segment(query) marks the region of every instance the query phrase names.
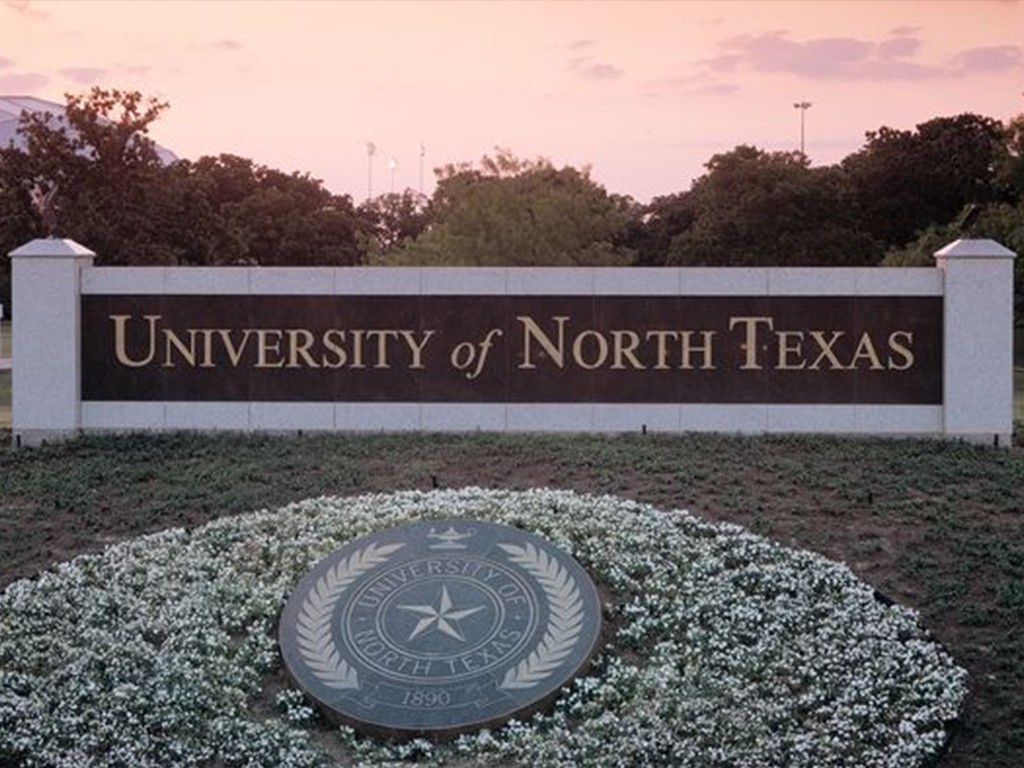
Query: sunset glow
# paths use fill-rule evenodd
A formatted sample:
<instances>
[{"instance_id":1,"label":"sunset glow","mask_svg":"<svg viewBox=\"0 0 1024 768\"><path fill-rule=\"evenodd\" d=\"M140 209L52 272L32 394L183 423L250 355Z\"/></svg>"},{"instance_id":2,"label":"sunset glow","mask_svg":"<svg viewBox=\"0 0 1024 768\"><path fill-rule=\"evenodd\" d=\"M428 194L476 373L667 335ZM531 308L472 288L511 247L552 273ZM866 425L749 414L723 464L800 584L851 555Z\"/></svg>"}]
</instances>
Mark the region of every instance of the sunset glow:
<instances>
[{"instance_id":1,"label":"sunset glow","mask_svg":"<svg viewBox=\"0 0 1024 768\"><path fill-rule=\"evenodd\" d=\"M862 146L865 132L884 126L907 129L933 117L973 112L1004 120L1024 110L1024 4L1005 0L776 2L591 2L285 2L160 0L137 2L7 0L0 5L0 95L30 95L61 102L94 86L137 90L170 102L170 108L153 127L152 137L184 158L230 152L282 170L308 172L334 191L362 200L369 191L371 162L374 194L402 188L433 188L433 168L451 162L474 161L500 145L523 157L546 156L559 165L592 166L592 176L610 190L642 200L688 188L711 155L744 143L771 150L799 150L801 113L793 105L806 100L806 151L814 164L833 163Z\"/></svg>"}]
</instances>

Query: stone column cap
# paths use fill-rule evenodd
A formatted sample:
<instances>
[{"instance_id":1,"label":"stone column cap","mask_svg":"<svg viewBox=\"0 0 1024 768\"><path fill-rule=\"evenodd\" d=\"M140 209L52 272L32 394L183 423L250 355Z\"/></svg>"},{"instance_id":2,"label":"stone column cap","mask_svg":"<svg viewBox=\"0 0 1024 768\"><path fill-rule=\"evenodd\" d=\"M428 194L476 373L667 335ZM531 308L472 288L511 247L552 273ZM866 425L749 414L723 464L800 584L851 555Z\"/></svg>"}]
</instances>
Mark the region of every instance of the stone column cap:
<instances>
[{"instance_id":1,"label":"stone column cap","mask_svg":"<svg viewBox=\"0 0 1024 768\"><path fill-rule=\"evenodd\" d=\"M1013 259L1018 255L992 239L977 239L963 238L956 240L935 252L934 257L939 258L1002 258Z\"/></svg>"},{"instance_id":2,"label":"stone column cap","mask_svg":"<svg viewBox=\"0 0 1024 768\"><path fill-rule=\"evenodd\" d=\"M70 258L96 257L94 252L71 239L51 238L40 238L31 241L17 248L9 253L10 258L27 257Z\"/></svg>"}]
</instances>

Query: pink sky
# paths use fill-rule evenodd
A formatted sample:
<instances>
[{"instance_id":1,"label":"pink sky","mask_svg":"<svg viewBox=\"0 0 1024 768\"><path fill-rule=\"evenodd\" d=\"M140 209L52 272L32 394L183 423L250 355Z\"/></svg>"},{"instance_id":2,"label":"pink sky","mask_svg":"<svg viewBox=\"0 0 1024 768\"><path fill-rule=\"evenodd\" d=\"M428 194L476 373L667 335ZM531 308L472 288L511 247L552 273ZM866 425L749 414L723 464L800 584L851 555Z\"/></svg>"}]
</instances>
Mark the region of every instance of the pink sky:
<instances>
[{"instance_id":1,"label":"pink sky","mask_svg":"<svg viewBox=\"0 0 1024 768\"><path fill-rule=\"evenodd\" d=\"M1024 4L1011 0L859 0L632 2L617 1L409 2L194 1L6 0L0 3L0 95L31 95L56 101L96 86L139 90L172 104L152 130L153 138L185 158L230 152L282 170L307 172L360 202L368 192L367 141L374 142L373 193L391 191L393 157L395 190L419 187L421 142L426 147L424 192L433 191L433 168L446 162L473 161L503 145L522 157L546 156L557 165L592 166L592 176L609 190L642 200L687 189L711 155L745 143L772 150L799 149L799 100L813 103L806 113L806 151L814 164L833 163L862 146L865 132L884 125L906 129L934 117L973 111L1002 120L1024 111Z\"/></svg>"}]
</instances>

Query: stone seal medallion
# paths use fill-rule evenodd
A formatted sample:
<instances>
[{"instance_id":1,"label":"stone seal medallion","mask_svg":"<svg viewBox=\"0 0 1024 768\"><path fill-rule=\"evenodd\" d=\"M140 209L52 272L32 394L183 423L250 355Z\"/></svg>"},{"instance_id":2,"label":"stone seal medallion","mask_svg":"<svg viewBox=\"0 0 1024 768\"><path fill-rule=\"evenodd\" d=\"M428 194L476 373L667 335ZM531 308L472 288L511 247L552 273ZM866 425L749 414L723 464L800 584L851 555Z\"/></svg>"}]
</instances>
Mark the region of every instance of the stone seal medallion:
<instances>
[{"instance_id":1,"label":"stone seal medallion","mask_svg":"<svg viewBox=\"0 0 1024 768\"><path fill-rule=\"evenodd\" d=\"M448 735L498 724L515 716L524 717L543 706L568 681L586 666L597 647L601 629L600 599L591 578L573 558L542 537L500 524L464 519L414 522L353 540L315 565L301 580L282 612L278 635L285 666L294 681L335 718L368 732L389 735Z\"/></svg>"}]
</instances>

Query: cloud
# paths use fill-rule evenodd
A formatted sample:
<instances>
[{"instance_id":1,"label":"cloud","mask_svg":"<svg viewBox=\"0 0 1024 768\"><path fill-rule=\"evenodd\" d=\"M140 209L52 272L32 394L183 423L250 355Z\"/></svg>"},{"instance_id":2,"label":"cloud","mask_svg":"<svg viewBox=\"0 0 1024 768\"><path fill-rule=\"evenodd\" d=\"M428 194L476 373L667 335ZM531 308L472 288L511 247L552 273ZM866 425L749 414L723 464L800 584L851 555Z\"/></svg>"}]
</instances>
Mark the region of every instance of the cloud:
<instances>
[{"instance_id":1,"label":"cloud","mask_svg":"<svg viewBox=\"0 0 1024 768\"><path fill-rule=\"evenodd\" d=\"M953 57L952 62L954 70L964 75L972 74L978 72L997 72L1024 68L1024 53L1020 47L1009 45L1001 45L975 48L962 51Z\"/></svg>"},{"instance_id":2,"label":"cloud","mask_svg":"<svg viewBox=\"0 0 1024 768\"><path fill-rule=\"evenodd\" d=\"M8 68L14 65L14 61L10 59L0 56L0 69Z\"/></svg>"},{"instance_id":3,"label":"cloud","mask_svg":"<svg viewBox=\"0 0 1024 768\"><path fill-rule=\"evenodd\" d=\"M728 38L719 42L720 54L701 63L706 73L734 73L744 71L787 74L814 80L887 81L897 80L916 81L961 77L978 72L1005 71L1021 67L1024 62L1024 49L1013 45L993 46L962 51L943 64L920 63L914 59L922 46L914 28L902 27L893 30L891 36L878 42L848 37L815 38L802 41L792 39L787 31L778 30L759 34Z\"/></svg>"},{"instance_id":4,"label":"cloud","mask_svg":"<svg viewBox=\"0 0 1024 768\"><path fill-rule=\"evenodd\" d=\"M0 92L4 92L12 94L25 93L27 94L35 91L46 85L51 80L47 76L37 73L6 73L0 75Z\"/></svg>"},{"instance_id":5,"label":"cloud","mask_svg":"<svg viewBox=\"0 0 1024 768\"><path fill-rule=\"evenodd\" d=\"M58 74L74 82L86 85L90 85L105 79L109 71L105 69L94 67L70 67L58 70Z\"/></svg>"},{"instance_id":6,"label":"cloud","mask_svg":"<svg viewBox=\"0 0 1024 768\"><path fill-rule=\"evenodd\" d=\"M240 50L244 47L242 43L238 41L230 39L223 39L210 43L208 47L224 51L235 51Z\"/></svg>"},{"instance_id":7,"label":"cloud","mask_svg":"<svg viewBox=\"0 0 1024 768\"><path fill-rule=\"evenodd\" d=\"M721 96L733 94L741 89L737 84L720 80L706 74L697 74L695 75L662 79L646 92L647 97L656 99L673 98L683 96Z\"/></svg>"},{"instance_id":8,"label":"cloud","mask_svg":"<svg viewBox=\"0 0 1024 768\"><path fill-rule=\"evenodd\" d=\"M577 55L569 59L568 68L583 79L600 81L617 80L625 75L624 70L611 63L595 60L591 55ZM569 44L568 48L573 51L588 50L597 44L592 40L579 40Z\"/></svg>"},{"instance_id":9,"label":"cloud","mask_svg":"<svg viewBox=\"0 0 1024 768\"><path fill-rule=\"evenodd\" d=\"M595 80L612 80L619 79L625 74L623 70L611 64L598 62L593 63L584 64L573 68L578 74L586 79Z\"/></svg>"},{"instance_id":10,"label":"cloud","mask_svg":"<svg viewBox=\"0 0 1024 768\"><path fill-rule=\"evenodd\" d=\"M40 11L33 7L29 0L3 0L3 6L24 17L35 19L45 19L49 16L44 12Z\"/></svg>"},{"instance_id":11,"label":"cloud","mask_svg":"<svg viewBox=\"0 0 1024 768\"><path fill-rule=\"evenodd\" d=\"M741 89L738 85L731 83L714 83L693 87L689 92L695 95L701 95L720 96L729 95L737 92Z\"/></svg>"},{"instance_id":12,"label":"cloud","mask_svg":"<svg viewBox=\"0 0 1024 768\"><path fill-rule=\"evenodd\" d=\"M878 58L883 61L888 61L898 58L903 58L911 56L920 48L921 42L918 38L910 36L897 36L879 43L877 47Z\"/></svg>"}]
</instances>

